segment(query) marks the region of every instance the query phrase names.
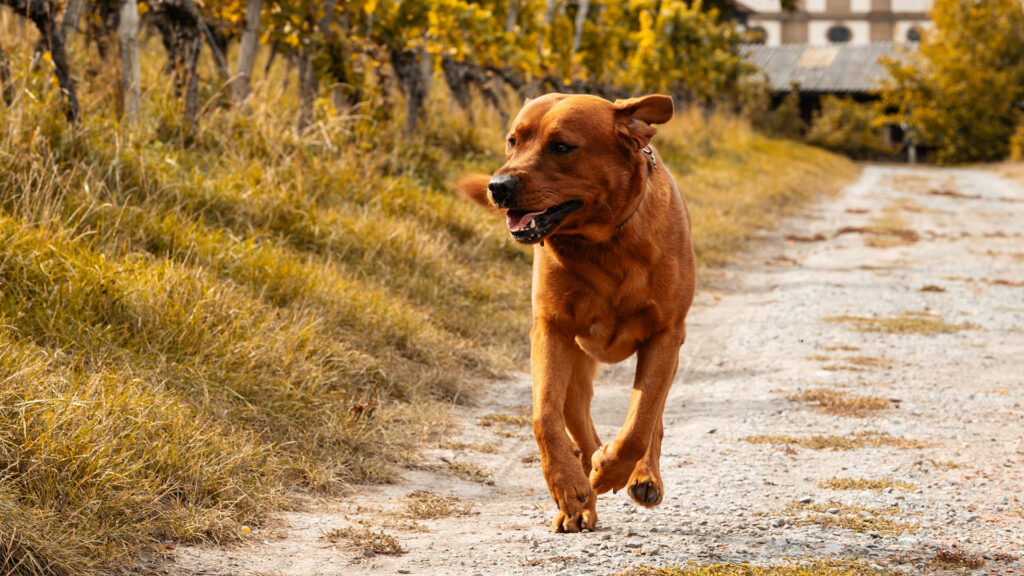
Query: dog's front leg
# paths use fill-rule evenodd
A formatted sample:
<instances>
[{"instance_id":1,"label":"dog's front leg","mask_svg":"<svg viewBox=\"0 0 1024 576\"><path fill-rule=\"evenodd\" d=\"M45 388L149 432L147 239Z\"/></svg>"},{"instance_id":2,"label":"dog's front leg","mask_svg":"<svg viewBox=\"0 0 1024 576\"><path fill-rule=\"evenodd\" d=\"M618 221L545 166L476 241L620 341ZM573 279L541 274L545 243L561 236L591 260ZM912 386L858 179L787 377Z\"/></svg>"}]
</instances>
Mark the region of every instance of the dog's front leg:
<instances>
[{"instance_id":1,"label":"dog's front leg","mask_svg":"<svg viewBox=\"0 0 1024 576\"><path fill-rule=\"evenodd\" d=\"M682 336L670 332L662 334L643 345L638 351L638 365L626 420L618 435L613 441L602 446L592 457L591 484L597 494L625 487L640 460L656 442L660 454L660 437L653 439L654 434L661 434L661 419L668 392L677 370L679 349L683 340ZM641 504L650 506L660 502L661 496L648 495L645 490ZM651 486L659 491L661 486ZM637 500L638 495L630 494ZM655 459L659 456L652 454Z\"/></svg>"},{"instance_id":2,"label":"dog's front leg","mask_svg":"<svg viewBox=\"0 0 1024 576\"><path fill-rule=\"evenodd\" d=\"M573 360L580 352L573 339L543 320L536 320L531 334L532 351L531 362L533 381L533 429L540 453L543 472L550 494L562 513L572 520L581 512L591 496L591 485L580 461L576 456L574 446L566 432L566 423L563 413L568 387L573 377Z\"/></svg>"}]
</instances>

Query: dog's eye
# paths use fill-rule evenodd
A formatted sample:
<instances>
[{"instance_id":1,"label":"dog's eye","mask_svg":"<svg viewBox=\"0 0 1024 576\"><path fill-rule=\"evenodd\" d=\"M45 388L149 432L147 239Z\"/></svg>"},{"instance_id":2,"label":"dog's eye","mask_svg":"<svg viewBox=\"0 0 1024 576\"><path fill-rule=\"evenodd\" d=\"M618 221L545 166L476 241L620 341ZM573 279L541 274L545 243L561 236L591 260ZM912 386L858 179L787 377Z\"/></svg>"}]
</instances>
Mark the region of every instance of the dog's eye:
<instances>
[{"instance_id":1,"label":"dog's eye","mask_svg":"<svg viewBox=\"0 0 1024 576\"><path fill-rule=\"evenodd\" d=\"M517 141L514 137L510 137L507 141L507 146L510 148L515 147L517 143Z\"/></svg>"},{"instance_id":2,"label":"dog's eye","mask_svg":"<svg viewBox=\"0 0 1024 576\"><path fill-rule=\"evenodd\" d=\"M570 145L563 142L555 141L557 142L551 142L548 146L548 150L553 153L558 154L566 154L577 147Z\"/></svg>"}]
</instances>

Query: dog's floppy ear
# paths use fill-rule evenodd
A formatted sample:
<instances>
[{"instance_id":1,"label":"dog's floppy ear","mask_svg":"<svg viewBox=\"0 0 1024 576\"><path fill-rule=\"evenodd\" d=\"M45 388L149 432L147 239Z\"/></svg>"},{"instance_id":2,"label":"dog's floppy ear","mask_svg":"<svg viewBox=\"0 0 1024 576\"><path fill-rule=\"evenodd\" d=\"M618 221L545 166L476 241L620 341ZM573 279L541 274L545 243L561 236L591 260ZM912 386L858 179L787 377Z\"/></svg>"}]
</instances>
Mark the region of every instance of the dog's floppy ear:
<instances>
[{"instance_id":1,"label":"dog's floppy ear","mask_svg":"<svg viewBox=\"0 0 1024 576\"><path fill-rule=\"evenodd\" d=\"M491 176L480 173L464 175L451 185L461 196L474 202L486 208L490 211L496 213L504 212L496 207L490 202L488 195L488 186Z\"/></svg>"},{"instance_id":2,"label":"dog's floppy ear","mask_svg":"<svg viewBox=\"0 0 1024 576\"><path fill-rule=\"evenodd\" d=\"M672 97L663 95L649 95L643 97L618 100L614 103L616 127L617 134L627 148L639 150L645 148L657 131L651 124L661 124L670 120L675 112Z\"/></svg>"}]
</instances>

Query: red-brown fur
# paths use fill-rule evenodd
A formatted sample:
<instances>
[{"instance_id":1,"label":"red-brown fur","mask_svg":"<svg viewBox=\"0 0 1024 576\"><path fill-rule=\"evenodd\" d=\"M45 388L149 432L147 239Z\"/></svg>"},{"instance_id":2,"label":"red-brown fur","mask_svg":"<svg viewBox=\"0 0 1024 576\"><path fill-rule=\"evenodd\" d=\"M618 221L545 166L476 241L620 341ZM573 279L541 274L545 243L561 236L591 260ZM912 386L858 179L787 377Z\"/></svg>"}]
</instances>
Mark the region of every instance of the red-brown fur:
<instances>
[{"instance_id":1,"label":"red-brown fur","mask_svg":"<svg viewBox=\"0 0 1024 576\"><path fill-rule=\"evenodd\" d=\"M533 427L548 488L559 509L552 528L561 533L595 528L597 494L628 487L631 498L649 508L660 504L664 491L658 464L663 433L662 414L685 336L685 320L696 286L689 213L683 195L656 151L647 146L657 130L651 125L669 121L674 111L670 97L655 95L612 103L594 96L551 94L527 102L512 124L506 163L494 176L515 177L520 182L508 208L522 212L540 211L576 198L584 202L534 246L532 355L533 397ZM589 412L598 362L618 363L635 353L639 358L626 421L614 441L601 445ZM455 184L464 196L493 209L486 175L470 175ZM567 153L552 153L556 141L578 146Z\"/></svg>"}]
</instances>

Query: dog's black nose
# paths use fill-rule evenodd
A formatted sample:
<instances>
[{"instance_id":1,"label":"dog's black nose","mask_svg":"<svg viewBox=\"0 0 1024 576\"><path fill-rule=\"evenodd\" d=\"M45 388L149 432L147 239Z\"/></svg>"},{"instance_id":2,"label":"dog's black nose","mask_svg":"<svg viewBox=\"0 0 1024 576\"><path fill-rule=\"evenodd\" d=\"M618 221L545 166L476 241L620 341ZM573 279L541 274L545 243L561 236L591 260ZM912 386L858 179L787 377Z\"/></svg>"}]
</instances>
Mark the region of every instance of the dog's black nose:
<instances>
[{"instance_id":1,"label":"dog's black nose","mask_svg":"<svg viewBox=\"0 0 1024 576\"><path fill-rule=\"evenodd\" d=\"M491 199L494 204L501 208L507 208L511 207L512 198L518 187L519 181L515 176L507 174L497 174L489 181L488 188Z\"/></svg>"}]
</instances>

